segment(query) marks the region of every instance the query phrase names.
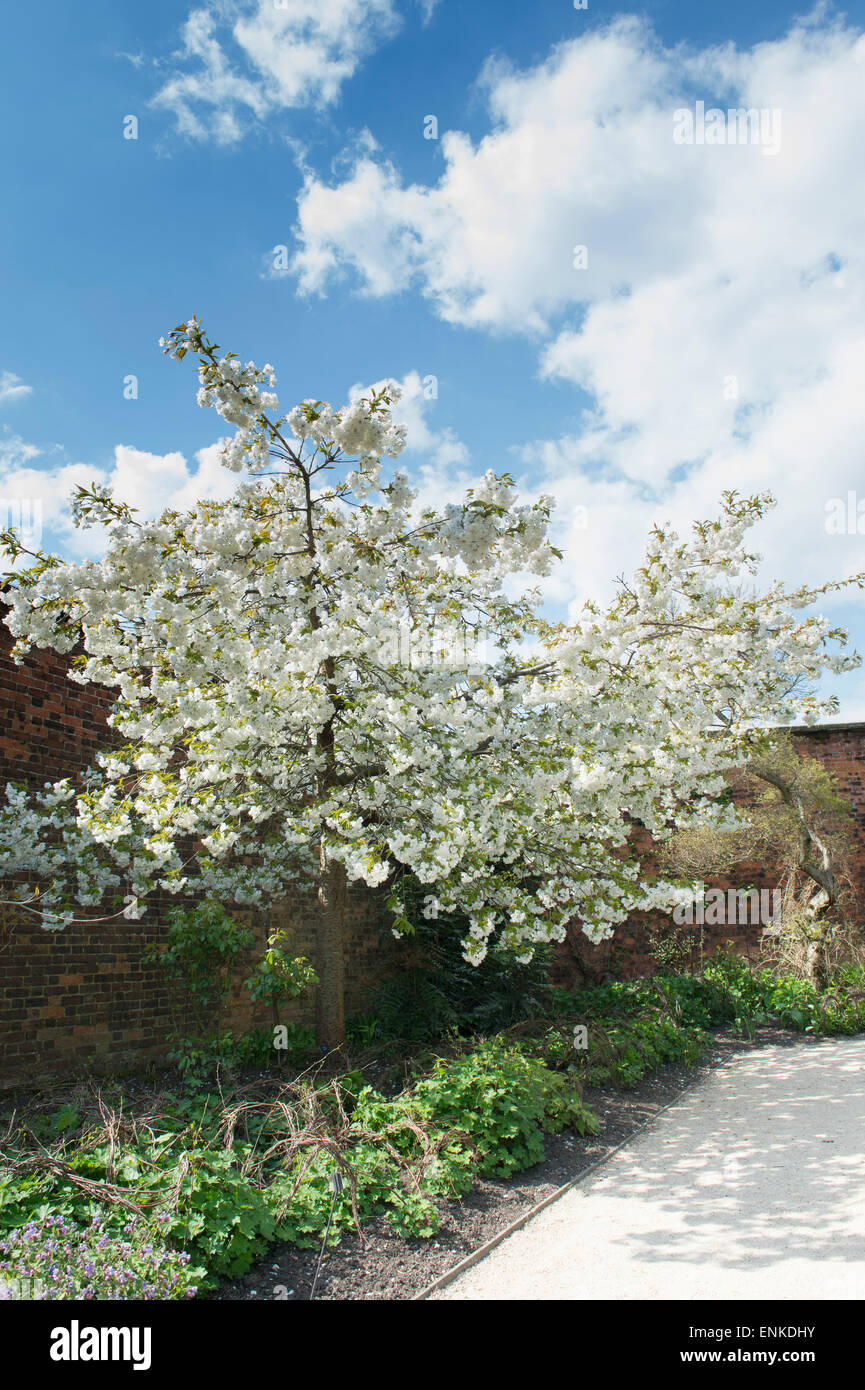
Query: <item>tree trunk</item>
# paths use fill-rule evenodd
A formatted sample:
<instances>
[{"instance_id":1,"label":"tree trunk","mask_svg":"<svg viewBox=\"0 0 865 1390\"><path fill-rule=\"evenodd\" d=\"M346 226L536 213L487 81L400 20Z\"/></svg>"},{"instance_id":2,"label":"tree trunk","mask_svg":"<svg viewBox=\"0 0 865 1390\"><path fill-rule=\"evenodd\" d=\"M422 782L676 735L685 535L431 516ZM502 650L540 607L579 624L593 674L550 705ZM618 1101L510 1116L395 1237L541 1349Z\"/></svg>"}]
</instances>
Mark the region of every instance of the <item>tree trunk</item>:
<instances>
[{"instance_id":1,"label":"tree trunk","mask_svg":"<svg viewBox=\"0 0 865 1390\"><path fill-rule=\"evenodd\" d=\"M318 898L322 911L317 943L316 967L319 981L316 994L316 1042L318 1046L330 1050L341 1046L345 1040L344 972L344 929L346 894L346 870L340 862L328 859L322 846Z\"/></svg>"},{"instance_id":2,"label":"tree trunk","mask_svg":"<svg viewBox=\"0 0 865 1390\"><path fill-rule=\"evenodd\" d=\"M832 931L832 923L828 915L834 906L832 896L826 891L821 889L818 893L814 894L809 902L807 914L811 921L812 927L807 941L805 964L807 977L818 991L824 992L828 986L828 952L829 938Z\"/></svg>"},{"instance_id":3,"label":"tree trunk","mask_svg":"<svg viewBox=\"0 0 865 1390\"><path fill-rule=\"evenodd\" d=\"M828 971L826 957L825 941L822 937L810 940L807 944L806 951L805 969L808 980L821 994L826 990L828 982Z\"/></svg>"},{"instance_id":4,"label":"tree trunk","mask_svg":"<svg viewBox=\"0 0 865 1390\"><path fill-rule=\"evenodd\" d=\"M820 993L827 988L829 976L828 947L841 890L841 885L835 871L831 841L819 834L802 796L797 792L794 779L755 761L749 767L757 777L773 786L780 792L782 800L794 811L798 825L798 842L785 891L785 912L793 903L793 922L797 921L795 884L798 872L807 877L814 889L804 909L806 921L811 923L810 931L806 929L804 959L804 974ZM801 925L797 929L801 937Z\"/></svg>"}]
</instances>

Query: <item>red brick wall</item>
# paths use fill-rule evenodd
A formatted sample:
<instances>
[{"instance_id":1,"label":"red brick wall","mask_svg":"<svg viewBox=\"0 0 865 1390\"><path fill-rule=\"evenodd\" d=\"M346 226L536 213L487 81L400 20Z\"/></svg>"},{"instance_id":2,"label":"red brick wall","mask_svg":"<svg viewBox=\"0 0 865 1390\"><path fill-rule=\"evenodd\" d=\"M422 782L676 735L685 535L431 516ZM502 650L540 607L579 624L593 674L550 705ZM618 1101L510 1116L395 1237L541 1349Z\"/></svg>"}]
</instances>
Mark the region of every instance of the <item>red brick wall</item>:
<instances>
[{"instance_id":1,"label":"red brick wall","mask_svg":"<svg viewBox=\"0 0 865 1390\"><path fill-rule=\"evenodd\" d=\"M173 1030L196 1032L178 997L170 992L158 961L147 959L146 951L159 943L165 928L157 911L136 922L121 920L94 927L76 923L55 934L18 919L0 942L0 1087L30 1079L49 1080L74 1070L107 1073L165 1059ZM239 1031L272 1024L268 1006L253 1004L243 984L270 928L289 928L294 951L313 958L317 907L314 895L291 894L267 914L239 913L255 932L255 945L234 975L222 1022L223 1030ZM351 893L346 938L348 1011L363 1011L373 987L389 963L389 951L379 943L380 900L370 892ZM294 1001L280 1011L281 1020L312 1023L312 997Z\"/></svg>"},{"instance_id":2,"label":"red brick wall","mask_svg":"<svg viewBox=\"0 0 865 1390\"><path fill-rule=\"evenodd\" d=\"M0 908L0 1086L50 1078L78 1070L111 1071L164 1059L173 1027L183 1025L182 1010L170 995L159 963L146 958L146 949L160 942L164 927L158 905L137 923L118 919L101 925L73 924L61 932L49 933L14 910ZM9 657L12 640L0 610L0 789L11 779L35 785L79 772L113 736L105 721L111 702L110 692L69 681L63 657L37 650L19 667ZM253 1005L243 984L270 928L288 928L293 951L313 958L317 907L314 895L293 893L266 913L241 913L255 931L256 943L248 961L236 971L222 1026L235 1031L272 1022L266 1004ZM376 983L392 965L393 938L382 932L382 896L366 891L350 891L347 930L347 1005L350 1012L363 1010ZM294 1002L283 1011L286 1019L312 1023L312 996Z\"/></svg>"},{"instance_id":3,"label":"red brick wall","mask_svg":"<svg viewBox=\"0 0 865 1390\"><path fill-rule=\"evenodd\" d=\"M11 658L12 637L2 620L4 609L0 603L0 786L11 780L37 784L73 775L93 760L97 749L104 748L111 733L105 722L111 703L111 693L97 686L82 686L69 680L66 659L49 651L33 651L22 666L16 665Z\"/></svg>"}]
</instances>

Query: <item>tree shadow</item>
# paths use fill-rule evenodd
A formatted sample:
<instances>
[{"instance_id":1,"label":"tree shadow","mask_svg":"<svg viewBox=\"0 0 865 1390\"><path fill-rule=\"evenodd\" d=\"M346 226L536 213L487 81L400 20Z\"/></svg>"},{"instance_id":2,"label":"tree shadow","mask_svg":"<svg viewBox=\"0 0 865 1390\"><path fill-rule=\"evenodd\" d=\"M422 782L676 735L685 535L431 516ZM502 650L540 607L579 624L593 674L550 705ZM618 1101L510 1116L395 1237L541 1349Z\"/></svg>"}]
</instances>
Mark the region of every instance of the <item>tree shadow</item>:
<instances>
[{"instance_id":1,"label":"tree shadow","mask_svg":"<svg viewBox=\"0 0 865 1390\"><path fill-rule=\"evenodd\" d=\"M710 1086L697 1088L661 1123L647 1143L621 1155L614 1174L602 1175L591 1192L650 1204L672 1217L672 1223L656 1230L632 1229L622 1238L637 1259L754 1268L803 1257L865 1264L865 1038L823 1041L812 1046L753 1055L716 1074ZM760 1074L760 1061L771 1058L771 1070Z\"/></svg>"}]
</instances>

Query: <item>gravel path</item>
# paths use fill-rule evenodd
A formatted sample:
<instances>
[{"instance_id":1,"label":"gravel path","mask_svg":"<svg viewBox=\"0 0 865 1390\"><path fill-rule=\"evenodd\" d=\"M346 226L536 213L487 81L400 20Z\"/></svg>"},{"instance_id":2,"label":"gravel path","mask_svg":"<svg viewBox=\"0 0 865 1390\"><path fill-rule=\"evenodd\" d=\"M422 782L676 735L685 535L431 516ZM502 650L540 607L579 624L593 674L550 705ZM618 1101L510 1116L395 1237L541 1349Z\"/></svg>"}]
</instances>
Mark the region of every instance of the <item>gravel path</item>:
<instances>
[{"instance_id":1,"label":"gravel path","mask_svg":"<svg viewBox=\"0 0 865 1390\"><path fill-rule=\"evenodd\" d=\"M453 1300L636 1299L865 1299L865 1037L820 1041L803 1048L760 1046L729 1061L677 1100L646 1131L434 1297Z\"/></svg>"}]
</instances>

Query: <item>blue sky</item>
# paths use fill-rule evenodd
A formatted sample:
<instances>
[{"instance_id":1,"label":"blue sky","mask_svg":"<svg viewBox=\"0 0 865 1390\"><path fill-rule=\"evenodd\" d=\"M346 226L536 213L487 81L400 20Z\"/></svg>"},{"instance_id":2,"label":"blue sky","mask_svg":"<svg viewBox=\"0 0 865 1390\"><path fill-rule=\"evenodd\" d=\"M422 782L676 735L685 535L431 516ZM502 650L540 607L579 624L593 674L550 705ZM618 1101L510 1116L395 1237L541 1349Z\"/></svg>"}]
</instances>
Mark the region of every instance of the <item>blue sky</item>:
<instances>
[{"instance_id":1,"label":"blue sky","mask_svg":"<svg viewBox=\"0 0 865 1390\"><path fill-rule=\"evenodd\" d=\"M350 387L389 375L406 380L411 450L404 459L430 501L449 499L489 466L558 497L556 536L567 562L545 590L552 611L563 613L638 563L647 526L670 515L679 525L712 511L722 488L773 488L781 503L758 537L766 576L816 582L865 568L865 535L827 523L835 499L864 501L865 363L861 131L865 128L865 2L809 10L781 3L590 5L383 0L231 0L211 5L48 2L8 11L0 70L0 106L7 147L0 221L0 509L11 519L41 507L44 544L71 556L93 552L94 535L71 531L62 500L75 482L98 478L147 511L232 486L216 460L216 419L196 406L193 372L160 356L157 337L194 311L223 346L276 365L284 407L311 394L342 403ZM763 136L752 142L676 143L673 113L697 104L766 112ZM836 681L844 717L865 719L865 681L860 672ZM865 650L861 595L826 607ZM423 138L427 116L436 116L438 139ZM137 398L123 398L127 377L137 378ZM289 267L276 269L274 249L283 245ZM137 139L123 138L128 116L137 120Z\"/></svg>"}]
</instances>

